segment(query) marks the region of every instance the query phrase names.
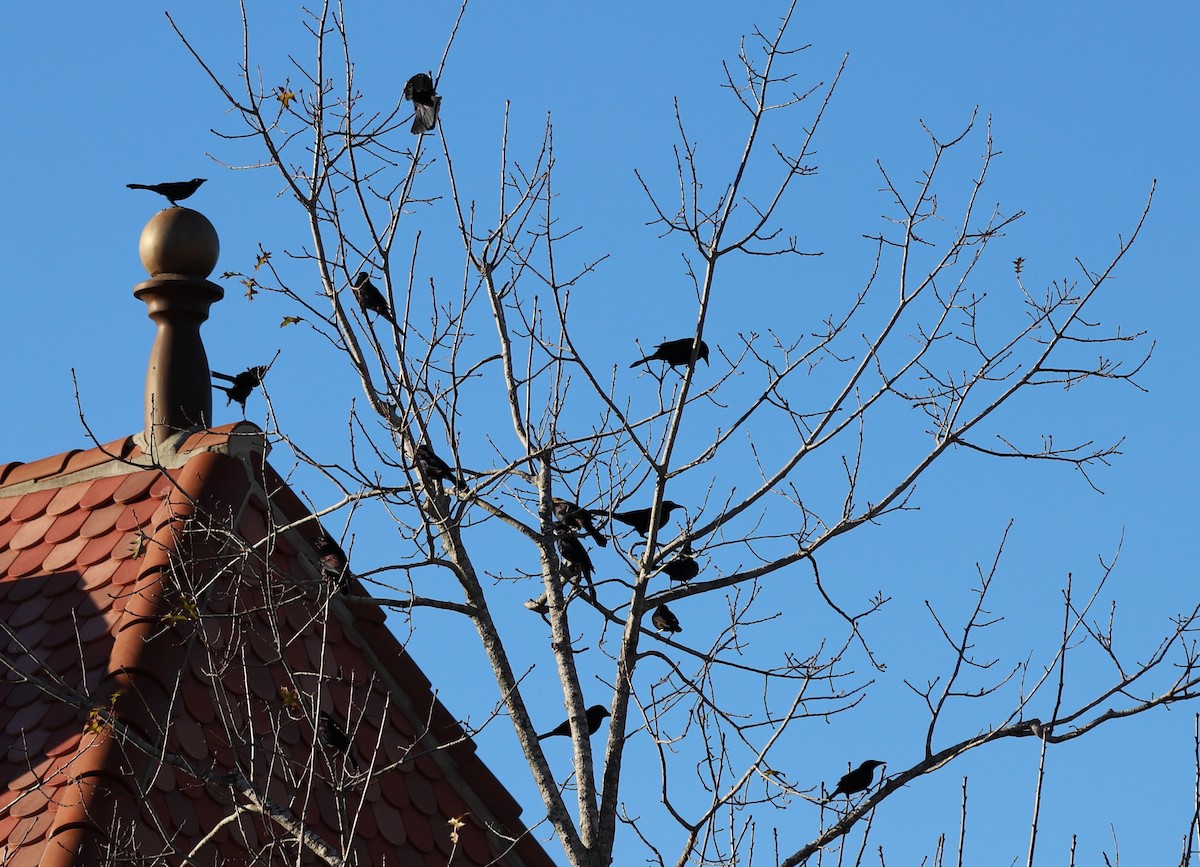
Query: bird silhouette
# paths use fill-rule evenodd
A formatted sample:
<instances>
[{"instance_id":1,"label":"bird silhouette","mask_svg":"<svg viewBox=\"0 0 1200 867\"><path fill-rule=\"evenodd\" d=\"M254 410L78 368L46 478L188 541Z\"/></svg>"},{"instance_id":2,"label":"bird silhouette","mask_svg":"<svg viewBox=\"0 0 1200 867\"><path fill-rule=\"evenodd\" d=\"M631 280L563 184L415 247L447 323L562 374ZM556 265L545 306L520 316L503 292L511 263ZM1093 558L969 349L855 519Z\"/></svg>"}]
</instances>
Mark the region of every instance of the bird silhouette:
<instances>
[{"instance_id":1,"label":"bird silhouette","mask_svg":"<svg viewBox=\"0 0 1200 867\"><path fill-rule=\"evenodd\" d=\"M558 537L558 545L564 576L573 581L577 581L581 578L590 586L593 581L594 567L589 554L578 537L571 531L558 525L555 530Z\"/></svg>"},{"instance_id":2,"label":"bird silhouette","mask_svg":"<svg viewBox=\"0 0 1200 867\"><path fill-rule=\"evenodd\" d=\"M645 508L621 512L615 512L611 514L612 519L631 526L639 533L645 536L649 534L651 508ZM663 500L659 510L658 530L662 528L668 520L671 512L675 509L683 507L679 504L669 500Z\"/></svg>"},{"instance_id":3,"label":"bird silhouette","mask_svg":"<svg viewBox=\"0 0 1200 867\"><path fill-rule=\"evenodd\" d=\"M875 760L867 760L857 768L842 776L833 792L826 799L830 800L840 794L844 794L848 797L859 792L868 790L872 784L874 768L881 766L886 763Z\"/></svg>"},{"instance_id":4,"label":"bird silhouette","mask_svg":"<svg viewBox=\"0 0 1200 867\"><path fill-rule=\"evenodd\" d=\"M346 593L350 588L350 573L348 569L348 560L343 550L337 542L327 535L323 533L313 541L313 546L317 556L322 578L326 581L339 593Z\"/></svg>"},{"instance_id":5,"label":"bird silhouette","mask_svg":"<svg viewBox=\"0 0 1200 867\"><path fill-rule=\"evenodd\" d=\"M585 713L589 736L595 733L605 718L610 716L609 711L603 705L595 705L588 708ZM572 735L569 718L553 729L537 736L538 741L555 736L568 736Z\"/></svg>"},{"instance_id":6,"label":"bird silhouette","mask_svg":"<svg viewBox=\"0 0 1200 867\"><path fill-rule=\"evenodd\" d=\"M593 514L591 510L583 508L574 503L558 497L553 497L553 508L555 516L562 526L584 531L601 547L607 547L608 541L597 529L592 519Z\"/></svg>"},{"instance_id":7,"label":"bird silhouette","mask_svg":"<svg viewBox=\"0 0 1200 867\"><path fill-rule=\"evenodd\" d=\"M441 98L435 91L432 79L427 73L418 73L410 78L403 89L403 97L413 102L415 114L411 130L412 134L420 134L431 131L436 127Z\"/></svg>"},{"instance_id":8,"label":"bird silhouette","mask_svg":"<svg viewBox=\"0 0 1200 867\"><path fill-rule=\"evenodd\" d=\"M244 412L247 399L255 388L261 385L264 377L268 370L268 366L254 366L233 376L227 375L214 370L210 372L212 376L232 384L228 387L214 384L214 388L219 389L227 394L227 405L234 401L238 402Z\"/></svg>"},{"instance_id":9,"label":"bird silhouette","mask_svg":"<svg viewBox=\"0 0 1200 867\"><path fill-rule=\"evenodd\" d=\"M652 623L656 629L661 632L676 633L681 632L682 628L676 616L664 604L658 606L653 613L652 618Z\"/></svg>"},{"instance_id":10,"label":"bird silhouette","mask_svg":"<svg viewBox=\"0 0 1200 867\"><path fill-rule=\"evenodd\" d=\"M358 274L352 284L352 290L362 310L376 313L394 324L396 321L382 293L372 282L368 273L364 271Z\"/></svg>"},{"instance_id":11,"label":"bird silhouette","mask_svg":"<svg viewBox=\"0 0 1200 867\"><path fill-rule=\"evenodd\" d=\"M465 490L468 486L456 476L448 464L436 454L428 444L423 443L414 450L414 461L430 482L450 481L458 490Z\"/></svg>"},{"instance_id":12,"label":"bird silhouette","mask_svg":"<svg viewBox=\"0 0 1200 867\"><path fill-rule=\"evenodd\" d=\"M687 365L691 360L694 342L694 338L683 338L665 342L658 345L653 353L631 364L630 368L656 360L665 361L673 367L681 365ZM708 366L709 350L707 344L701 339L696 357Z\"/></svg>"},{"instance_id":13,"label":"bird silhouette","mask_svg":"<svg viewBox=\"0 0 1200 867\"><path fill-rule=\"evenodd\" d=\"M325 745L346 757L356 771L361 769L352 752L352 740L346 731L332 715L327 712L321 711L320 716L319 733Z\"/></svg>"},{"instance_id":14,"label":"bird silhouette","mask_svg":"<svg viewBox=\"0 0 1200 867\"><path fill-rule=\"evenodd\" d=\"M693 555L693 551L690 542L685 543L676 557L662 566L661 571L674 581L685 583L699 575L700 567Z\"/></svg>"},{"instance_id":15,"label":"bird silhouette","mask_svg":"<svg viewBox=\"0 0 1200 867\"><path fill-rule=\"evenodd\" d=\"M147 190L157 193L167 198L173 207L179 207L178 202L188 198L207 180L203 178L194 178L188 181L170 182L149 185L130 183L126 188Z\"/></svg>"}]
</instances>

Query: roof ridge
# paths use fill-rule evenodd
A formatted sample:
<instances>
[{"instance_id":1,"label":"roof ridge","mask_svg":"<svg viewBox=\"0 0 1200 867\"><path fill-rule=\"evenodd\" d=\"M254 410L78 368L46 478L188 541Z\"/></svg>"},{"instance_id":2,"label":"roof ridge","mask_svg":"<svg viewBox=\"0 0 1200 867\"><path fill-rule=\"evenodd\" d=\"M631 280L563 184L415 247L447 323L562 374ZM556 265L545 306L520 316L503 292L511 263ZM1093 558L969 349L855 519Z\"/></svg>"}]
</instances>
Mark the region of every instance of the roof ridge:
<instances>
[{"instance_id":1,"label":"roof ridge","mask_svg":"<svg viewBox=\"0 0 1200 867\"><path fill-rule=\"evenodd\" d=\"M139 433L85 450L74 449L28 463L16 462L0 465L0 498L22 496L29 493L152 469L167 470L178 469L198 454L215 453L241 458L257 455L264 458L271 451L265 432L254 423L243 420L212 429L201 428L177 433L160 444L152 444L147 454L144 434Z\"/></svg>"}]
</instances>

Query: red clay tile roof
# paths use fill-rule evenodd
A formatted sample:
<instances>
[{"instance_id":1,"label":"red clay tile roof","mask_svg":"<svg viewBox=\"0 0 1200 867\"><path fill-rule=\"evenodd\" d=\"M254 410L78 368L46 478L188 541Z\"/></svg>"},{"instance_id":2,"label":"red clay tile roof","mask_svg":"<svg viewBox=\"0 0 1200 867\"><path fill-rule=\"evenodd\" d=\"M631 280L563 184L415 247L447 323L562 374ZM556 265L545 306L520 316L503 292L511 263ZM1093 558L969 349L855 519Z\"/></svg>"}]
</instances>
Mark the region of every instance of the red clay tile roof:
<instances>
[{"instance_id":1,"label":"red clay tile roof","mask_svg":"<svg viewBox=\"0 0 1200 867\"><path fill-rule=\"evenodd\" d=\"M544 867L553 863L520 822L520 808L474 753L474 745L433 694L432 687L386 627L378 606L345 600L322 582L309 541L321 532L317 522L265 461L262 432L245 423L191 436L159 454L156 469L133 438L25 464L0 465L0 772L0 862L6 866L101 863L99 858L164 855L167 863L228 864L320 863L310 849L299 849L300 835L353 865L499 864ZM325 710L344 726L352 741L348 757L327 746L313 726ZM450 819L463 821L453 843Z\"/></svg>"}]
</instances>

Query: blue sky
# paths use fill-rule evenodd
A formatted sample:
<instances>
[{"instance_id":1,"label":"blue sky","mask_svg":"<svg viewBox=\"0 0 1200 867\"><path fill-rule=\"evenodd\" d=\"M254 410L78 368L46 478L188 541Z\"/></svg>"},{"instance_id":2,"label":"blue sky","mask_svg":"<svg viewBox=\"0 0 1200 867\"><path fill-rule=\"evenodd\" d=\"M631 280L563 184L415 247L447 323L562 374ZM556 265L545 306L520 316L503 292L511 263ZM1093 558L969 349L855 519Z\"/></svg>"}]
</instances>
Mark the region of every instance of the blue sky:
<instances>
[{"instance_id":1,"label":"blue sky","mask_svg":"<svg viewBox=\"0 0 1200 867\"><path fill-rule=\"evenodd\" d=\"M813 46L795 60L798 87L831 80L846 53L849 61L818 138L820 173L788 204L792 230L825 256L776 269L753 261L730 267L706 334L709 343L732 345L739 331L812 327L829 299L862 283L886 203L876 160L907 184L926 166L930 147L918 121L947 137L979 110L976 134L947 173L948 190L964 189L977 165L983 122L990 117L998 151L985 199L1027 214L996 247L990 280L1010 279L1007 262L1023 256L1027 288L1079 275L1074 259L1101 266L1135 224L1154 179L1159 184L1146 229L1093 314L1157 341L1154 356L1135 388L1087 386L1069 394L1046 394L1007 413L1004 429L1123 441L1121 457L1095 475L1101 496L1066 469L952 456L919 486L920 510L860 531L823 560L853 608L881 588L895 599L873 638L890 665L865 707L799 742L787 776L801 785L833 780L866 750L898 772L916 760L921 745L919 707L902 679L924 677L940 652L922 603L928 598L961 615L975 561L989 562L1009 519L1015 519L992 606L1007 619L987 641L1046 652L1061 616L1060 588L1068 571L1087 584L1121 543L1121 560L1109 587L1130 656L1145 656L1171 614L1195 604L1196 569L1186 547L1194 522L1198 295L1188 247L1197 236L1200 177L1192 151L1200 129L1195 60L1200 34L1200 6L1177 1L1146 8L1117 3L873 4L815 2L798 9L789 42ZM203 176L211 180L191 202L214 222L223 240L219 271L249 269L259 242L276 251L304 244L304 226L271 172L223 169L257 160L257 152L211 134L238 131L222 100L172 33L159 6L82 4L56 13L34 3L12 7L0 43L9 121L4 140L7 327L0 352L8 370L0 461L32 459L85 444L70 373L76 371L87 421L101 442L138 430L152 326L130 289L145 277L137 258L137 236L161 201L124 185ZM703 163L720 179L744 138L744 120L721 89L721 67L752 22L771 29L783 4L613 4L578 9L553 3L479 4L469 11L442 78L443 124L464 180L490 202L505 100L510 100L511 151L529 153L552 117L563 223L584 229L565 249L578 261L612 255L579 292L583 348L624 376L636 339L651 345L692 322L678 245L660 240L632 170L669 185L676 96ZM1192 710L1156 712L1051 751L1042 859L1063 864L1071 833L1079 833L1081 864L1112 850L1112 823L1123 853L1138 852L1140 864L1176 859L1191 805ZM1035 748L1020 741L973 756L891 798L877 818L875 833L898 863L956 832L960 777L971 775L970 863L1007 863L1023 851ZM307 448L336 454L355 386L301 329L279 329L284 303L269 296L247 303L235 281L203 330L212 366L233 371L281 353L269 386L280 421ZM351 5L349 15L361 89L386 106L409 74L437 65L454 10ZM180 5L172 14L221 75L232 79L241 50L238 12L230 4ZM295 9L252 9L254 50L268 85L300 80L285 58L309 56ZM476 656L448 659L423 623L457 630L442 614L419 615L410 646L456 713L472 713ZM535 817L539 811L505 730L483 735L480 749ZM382 525L368 515L356 530L355 564L383 563ZM780 841L785 848L807 840L816 818L799 804ZM431 269L459 267L451 235L426 247ZM777 591L786 629L810 625L786 589ZM550 680L535 708L548 723L562 717ZM988 721L967 713L950 732L964 737ZM798 136L798 116L774 129L780 139ZM703 606L689 600L694 631L699 641ZM262 422L265 407L256 395L247 417ZM649 386L628 376L631 394ZM444 195L444 174L429 189ZM238 416L218 408L221 424Z\"/></svg>"}]
</instances>

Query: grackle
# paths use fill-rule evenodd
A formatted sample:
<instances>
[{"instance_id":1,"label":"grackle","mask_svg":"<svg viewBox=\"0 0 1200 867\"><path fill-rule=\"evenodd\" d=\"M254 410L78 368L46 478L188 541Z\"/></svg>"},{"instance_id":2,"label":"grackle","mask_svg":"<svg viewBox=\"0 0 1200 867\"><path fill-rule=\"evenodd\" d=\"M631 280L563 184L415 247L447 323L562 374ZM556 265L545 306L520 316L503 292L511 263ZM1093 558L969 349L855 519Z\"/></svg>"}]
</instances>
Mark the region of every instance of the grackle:
<instances>
[{"instance_id":1,"label":"grackle","mask_svg":"<svg viewBox=\"0 0 1200 867\"><path fill-rule=\"evenodd\" d=\"M655 609L652 616L652 623L656 629L661 632L676 633L681 632L682 628L676 616L669 610L664 603Z\"/></svg>"},{"instance_id":2,"label":"grackle","mask_svg":"<svg viewBox=\"0 0 1200 867\"><path fill-rule=\"evenodd\" d=\"M227 375L214 370L210 372L212 376L232 384L228 386L213 385L227 394L227 405L234 401L238 401L244 413L247 399L255 388L261 385L268 368L267 366L254 366L234 376Z\"/></svg>"},{"instance_id":3,"label":"grackle","mask_svg":"<svg viewBox=\"0 0 1200 867\"><path fill-rule=\"evenodd\" d=\"M556 526L556 533L558 537L558 544L564 576L573 581L583 578L588 585L592 585L594 567L589 555L579 538L560 524Z\"/></svg>"},{"instance_id":4,"label":"grackle","mask_svg":"<svg viewBox=\"0 0 1200 867\"><path fill-rule=\"evenodd\" d=\"M665 342L657 346L655 352L631 364L630 368L655 360L665 361L673 367L680 365L686 365L691 361L694 339L689 337ZM704 361L708 366L709 349L707 345L702 339L699 343L697 358Z\"/></svg>"},{"instance_id":5,"label":"grackle","mask_svg":"<svg viewBox=\"0 0 1200 867\"><path fill-rule=\"evenodd\" d=\"M595 733L605 718L610 716L609 711L603 705L595 705L588 708L585 713L589 736ZM538 741L555 736L571 736L571 730L569 718L553 729L537 736Z\"/></svg>"},{"instance_id":6,"label":"grackle","mask_svg":"<svg viewBox=\"0 0 1200 867\"><path fill-rule=\"evenodd\" d=\"M886 763L876 760L867 760L857 768L842 776L832 794L828 796L827 801L841 794L845 794L848 798L855 793L866 791L871 787L874 769Z\"/></svg>"},{"instance_id":7,"label":"grackle","mask_svg":"<svg viewBox=\"0 0 1200 867\"><path fill-rule=\"evenodd\" d=\"M179 207L178 202L188 198L207 180L202 178L195 178L188 181L174 182L167 182L151 185L136 184L132 183L127 184L127 188L148 190L159 194L167 198L173 207Z\"/></svg>"},{"instance_id":8,"label":"grackle","mask_svg":"<svg viewBox=\"0 0 1200 867\"><path fill-rule=\"evenodd\" d=\"M553 497L553 511L561 526L584 531L593 538L596 543L602 547L607 547L608 541L597 529L592 519L593 512L574 503L557 497Z\"/></svg>"},{"instance_id":9,"label":"grackle","mask_svg":"<svg viewBox=\"0 0 1200 867\"><path fill-rule=\"evenodd\" d=\"M668 576L671 580L686 583L699 574L699 565L694 558L690 542L685 543L676 557L662 566L661 571Z\"/></svg>"},{"instance_id":10,"label":"grackle","mask_svg":"<svg viewBox=\"0 0 1200 867\"><path fill-rule=\"evenodd\" d=\"M420 134L431 131L435 128L437 120L441 99L435 92L434 85L430 75L423 73L418 73L410 78L403 89L403 98L413 101L415 113L411 130L412 134Z\"/></svg>"},{"instance_id":11,"label":"grackle","mask_svg":"<svg viewBox=\"0 0 1200 867\"><path fill-rule=\"evenodd\" d=\"M329 713L322 711L320 715L319 733L325 745L339 753L343 754L357 772L360 767L352 752L352 740L346 731Z\"/></svg>"},{"instance_id":12,"label":"grackle","mask_svg":"<svg viewBox=\"0 0 1200 867\"><path fill-rule=\"evenodd\" d=\"M428 444L423 443L415 448L414 459L417 466L430 482L450 481L458 490L464 490L468 487L461 479L457 478L448 464L436 454Z\"/></svg>"},{"instance_id":13,"label":"grackle","mask_svg":"<svg viewBox=\"0 0 1200 867\"><path fill-rule=\"evenodd\" d=\"M612 512L611 517L615 520L633 527L641 535L647 536L649 532L651 513L650 507L622 512ZM658 530L662 528L668 520L672 510L683 507L679 504L669 500L663 500L659 510Z\"/></svg>"},{"instance_id":14,"label":"grackle","mask_svg":"<svg viewBox=\"0 0 1200 867\"><path fill-rule=\"evenodd\" d=\"M368 273L364 271L358 274L352 284L352 290L362 310L376 313L394 324L396 321L382 293L371 281Z\"/></svg>"},{"instance_id":15,"label":"grackle","mask_svg":"<svg viewBox=\"0 0 1200 867\"><path fill-rule=\"evenodd\" d=\"M339 593L347 593L350 588L350 573L348 569L348 560L343 550L337 542L323 532L312 543L317 556L322 578L330 584Z\"/></svg>"}]
</instances>

